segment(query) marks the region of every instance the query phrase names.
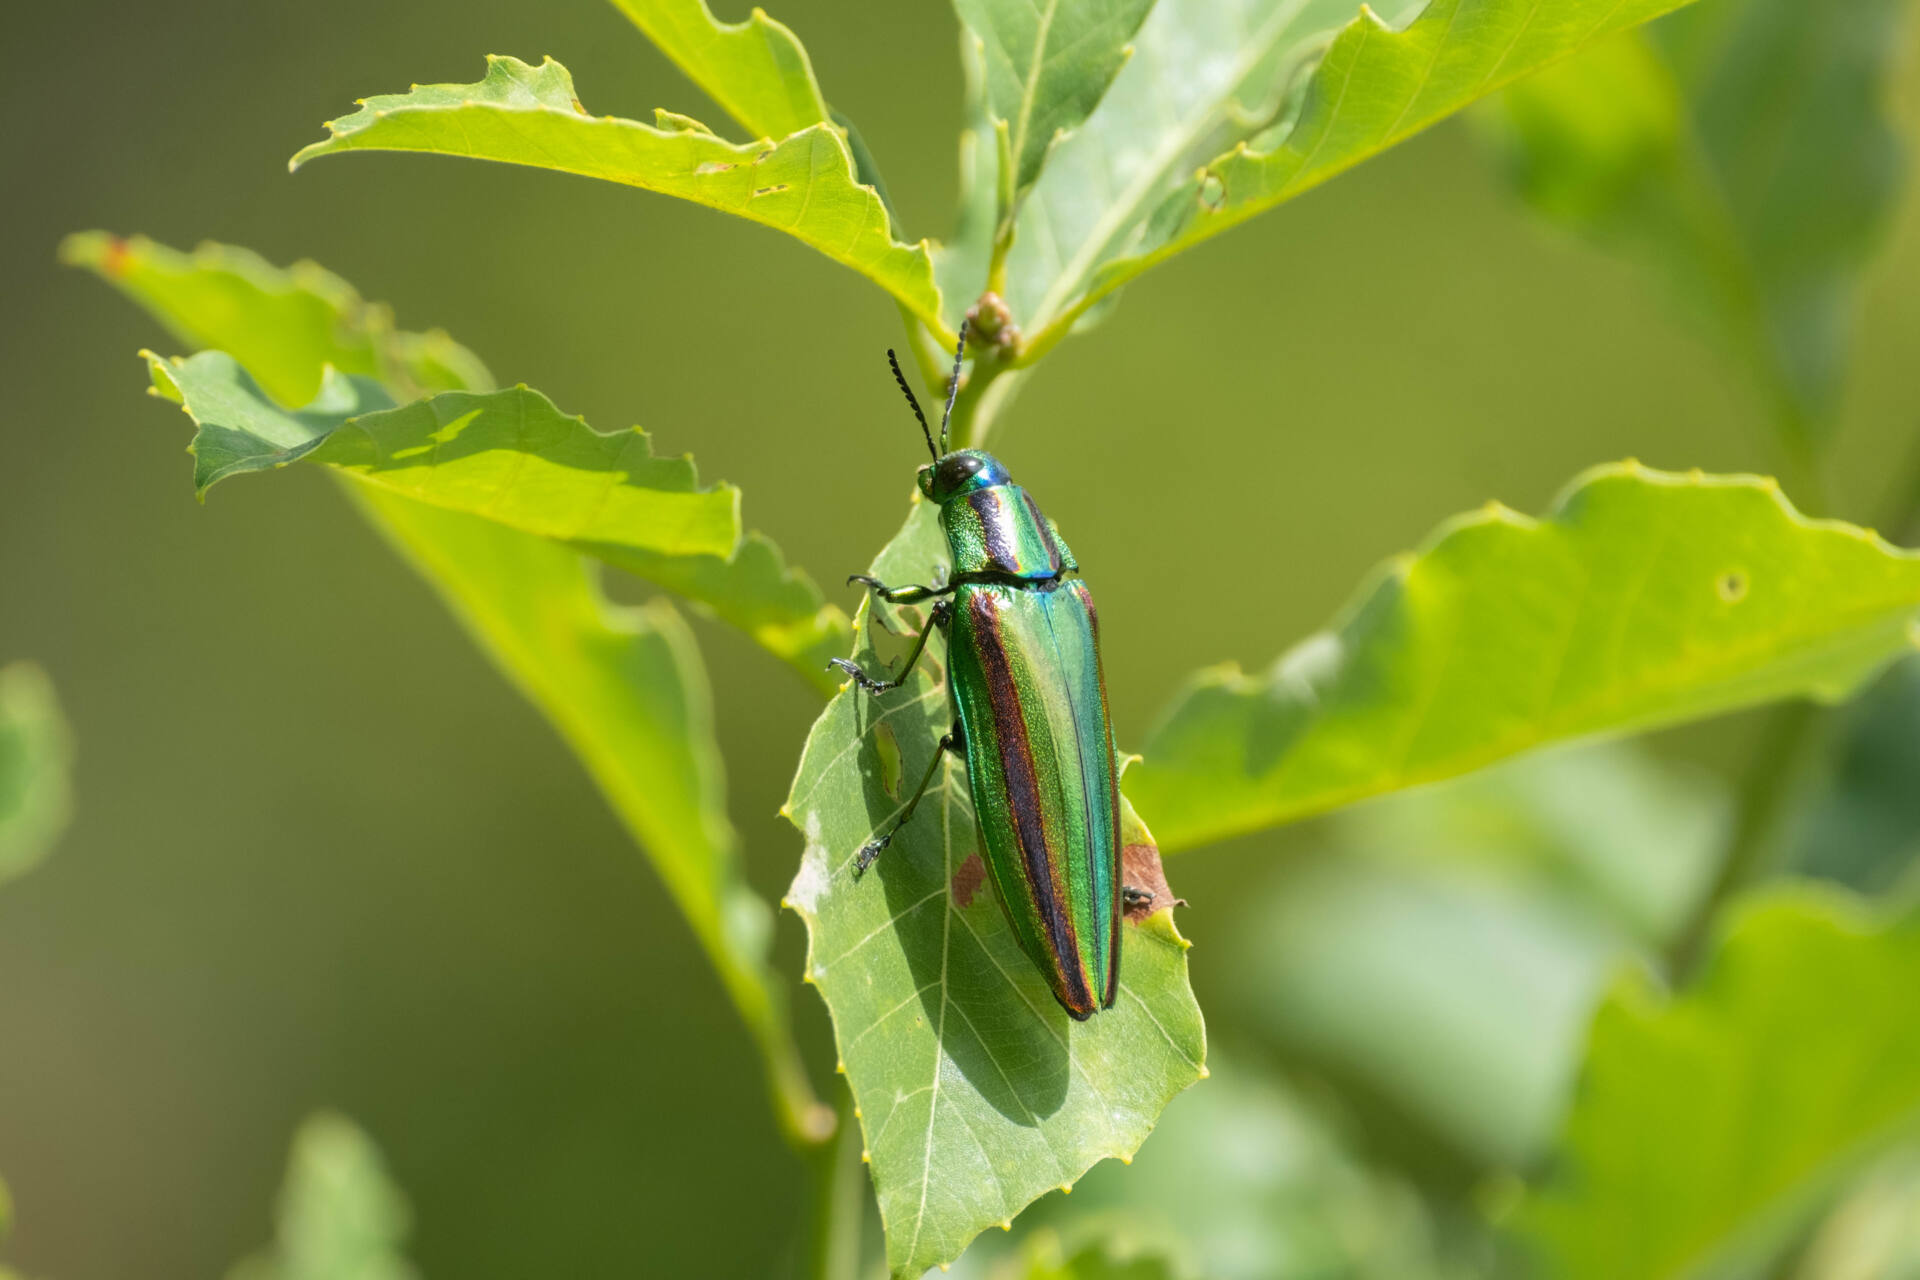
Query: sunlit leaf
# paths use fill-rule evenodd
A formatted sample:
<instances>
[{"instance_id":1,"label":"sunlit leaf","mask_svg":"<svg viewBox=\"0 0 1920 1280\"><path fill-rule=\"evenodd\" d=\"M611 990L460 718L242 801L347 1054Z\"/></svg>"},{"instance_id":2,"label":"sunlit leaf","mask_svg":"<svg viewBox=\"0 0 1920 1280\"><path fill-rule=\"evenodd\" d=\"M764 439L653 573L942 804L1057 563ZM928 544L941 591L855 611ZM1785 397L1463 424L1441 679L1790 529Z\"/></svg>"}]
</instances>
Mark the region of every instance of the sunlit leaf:
<instances>
[{"instance_id":1,"label":"sunlit leaf","mask_svg":"<svg viewBox=\"0 0 1920 1280\"><path fill-rule=\"evenodd\" d=\"M1767 892L1736 911L1709 966L1689 989L1668 999L1637 974L1621 981L1595 1019L1578 1091L1552 1174L1519 1213L1515 1230L1532 1246L1548 1277L1654 1280L1701 1275L1711 1267L1763 1262L1891 1142L1920 1134L1920 1021L1912 1017L1913 993L1920 988L1920 915L1881 924L1844 897L1791 886Z\"/></svg>"},{"instance_id":2,"label":"sunlit leaf","mask_svg":"<svg viewBox=\"0 0 1920 1280\"><path fill-rule=\"evenodd\" d=\"M833 1120L814 1098L784 1017L784 987L767 964L768 908L746 890L734 832L725 812L721 768L711 729L705 675L679 621L663 605L637 612L612 608L602 600L582 556L559 543L357 482L350 487L370 520L398 543L444 595L484 650L557 726L584 762L685 913L763 1053L777 1113L791 1133L817 1140ZM419 351L453 347L449 340L393 332L383 308L361 302L346 284L312 267L281 273L246 252L209 245L189 259L143 242L91 237L69 240L68 256L131 291L179 339L247 354L275 377L248 370L279 403L299 403L322 387L325 365L343 350L362 363L339 362L344 369L368 373L388 369L386 393L425 381L419 372L480 368L472 357L412 361ZM658 768L677 782L670 787L652 785L647 772ZM317 322L278 327L290 315Z\"/></svg>"},{"instance_id":3,"label":"sunlit leaf","mask_svg":"<svg viewBox=\"0 0 1920 1280\"><path fill-rule=\"evenodd\" d=\"M1920 605L1920 558L1844 522L1807 520L1792 509L1773 482L1754 477L1662 474L1629 462L1586 472L1539 521L1495 505L1445 524L1421 551L1389 562L1326 633L1311 637L1258 676L1223 667L1200 673L1157 728L1124 786L1172 849L1266 826L1395 789L1453 776L1538 745L1594 734L1637 731L1794 696L1836 701L1913 644L1912 617Z\"/></svg>"},{"instance_id":4,"label":"sunlit leaf","mask_svg":"<svg viewBox=\"0 0 1920 1280\"><path fill-rule=\"evenodd\" d=\"M859 1110L893 1271L911 1275L954 1258L981 1229L1008 1221L1036 1197L1075 1180L1100 1158L1132 1156L1169 1098L1204 1073L1204 1031L1186 976L1185 947L1166 905L1124 927L1119 1002L1082 1024L1069 1019L1013 936L981 868L963 764L948 755L919 812L865 876L853 878L855 852L905 801L886 787L878 729L887 726L900 753L899 777L917 781L951 720L941 646L935 643L905 686L876 700L849 687L830 702L810 734L785 812L806 838L806 851L787 899L809 928L807 976L826 999L842 1064ZM925 581L947 554L932 505L917 502L903 531L875 561L872 572L887 581ZM879 661L874 646L897 658L897 640L925 621L923 608L884 608L885 626L860 613L861 661ZM1125 833L1134 884L1158 867L1152 839L1129 810Z\"/></svg>"},{"instance_id":5,"label":"sunlit leaf","mask_svg":"<svg viewBox=\"0 0 1920 1280\"><path fill-rule=\"evenodd\" d=\"M148 356L155 387L194 418L195 485L202 490L227 476L305 461L335 467L369 483L446 509L476 513L514 529L562 542L686 596L746 631L825 692L835 687L825 673L825 659L845 649L845 616L825 603L807 578L785 570L772 546L757 538L742 545L738 490L724 485L701 489L690 459L655 458L643 431L600 434L525 386L491 393L446 392L396 409L376 381L328 376L315 400L300 410L283 410L224 352L208 351L181 361Z\"/></svg>"},{"instance_id":6,"label":"sunlit leaf","mask_svg":"<svg viewBox=\"0 0 1920 1280\"><path fill-rule=\"evenodd\" d=\"M50 680L39 667L23 661L0 666L0 884L29 870L42 859L69 819L72 746Z\"/></svg>"},{"instance_id":7,"label":"sunlit leaf","mask_svg":"<svg viewBox=\"0 0 1920 1280\"><path fill-rule=\"evenodd\" d=\"M727 24L715 18L704 0L613 0L616 7L636 24L659 49L751 135L777 140L830 118L807 53L793 32L756 7L745 21Z\"/></svg>"},{"instance_id":8,"label":"sunlit leaf","mask_svg":"<svg viewBox=\"0 0 1920 1280\"><path fill-rule=\"evenodd\" d=\"M143 307L186 344L225 350L234 356L280 405L304 405L318 394L324 367L342 374L377 378L405 397L446 389L485 390L494 382L479 358L438 329L419 333L396 329L389 307L362 299L350 284L308 260L279 269L245 248L207 242L185 254L141 236L122 238L97 230L69 235L60 246L61 261L93 271Z\"/></svg>"},{"instance_id":9,"label":"sunlit leaf","mask_svg":"<svg viewBox=\"0 0 1920 1280\"><path fill-rule=\"evenodd\" d=\"M396 330L385 306L363 301L345 282L309 262L281 271L245 250L206 244L187 256L140 238L122 239L95 232L69 237L62 247L63 260L92 269L142 303L185 342L226 351L258 386L227 388L222 401L233 411L268 415L272 422L258 429L281 434L284 443L242 432L222 434L211 448L228 450L210 473L200 456L195 467L204 486L228 468L248 469L285 460L278 456L318 430L279 407L310 404L325 421L356 410L369 378L379 380L394 398L445 389L487 391L492 381L477 358L439 331L419 334ZM735 506L733 553L664 556L628 545L626 567L741 626L824 693L835 687L823 674L825 657L845 651L846 618L760 534L740 528L736 492L724 485L712 492ZM551 424L582 446L624 437L595 437L572 418ZM358 379L339 380L323 391L322 370L327 367ZM623 550L617 541L590 548L610 561ZM687 464L660 459L651 465L656 475ZM553 533L560 513L550 511L539 532ZM425 468L407 468L418 478L436 473ZM199 357L211 377L220 367ZM608 472L589 484L604 484L616 473Z\"/></svg>"},{"instance_id":10,"label":"sunlit leaf","mask_svg":"<svg viewBox=\"0 0 1920 1280\"><path fill-rule=\"evenodd\" d=\"M1688 0L1433 0L1406 29L1397 31L1368 9L1341 30L1313 72L1299 110L1242 121L1232 147L1199 167L1179 170L1179 180L1144 221L1115 216L1110 233L1104 225L1078 241L1093 267L1062 274L1087 279L1038 317L1015 317L1040 329L1030 338L1029 358L1045 352L1091 306L1154 264L1304 192L1467 106L1474 101L1597 40L1671 10ZM1291 49L1262 49L1256 40L1249 48L1256 56L1298 57Z\"/></svg>"},{"instance_id":11,"label":"sunlit leaf","mask_svg":"<svg viewBox=\"0 0 1920 1280\"><path fill-rule=\"evenodd\" d=\"M295 1137L284 1184L277 1203L275 1241L267 1252L237 1265L229 1274L229 1280L409 1280L417 1274L403 1255L411 1217L404 1197L392 1182L372 1141L345 1117L323 1113L305 1120Z\"/></svg>"},{"instance_id":12,"label":"sunlit leaf","mask_svg":"<svg viewBox=\"0 0 1920 1280\"><path fill-rule=\"evenodd\" d=\"M959 177L954 228L951 234L932 246L937 281L948 306L958 301L968 306L986 289L992 250L998 224L999 167L996 134L986 96L985 56L978 39L962 38L960 51L963 82L963 127L958 143Z\"/></svg>"},{"instance_id":13,"label":"sunlit leaf","mask_svg":"<svg viewBox=\"0 0 1920 1280\"><path fill-rule=\"evenodd\" d=\"M1129 43L1155 0L955 0L961 19L977 39L984 59L987 101L993 117L1006 132L1008 153L1013 167L1010 193L1015 199L1034 183L1056 138L1075 129L1088 117L1129 55Z\"/></svg>"},{"instance_id":14,"label":"sunlit leaf","mask_svg":"<svg viewBox=\"0 0 1920 1280\"><path fill-rule=\"evenodd\" d=\"M1136 242L1153 210L1200 165L1270 124L1337 30L1355 17L1357 0L1159 0L1134 39L1132 55L1090 117L1055 147L1037 184L1020 209L1007 269L1006 295L1016 321L1030 332L1043 331L1079 299L1097 269ZM1375 9L1389 19L1416 13L1422 0L1391 0ZM990 133L975 145L974 164L994 172ZM973 294L984 286L984 257L981 278L969 283Z\"/></svg>"},{"instance_id":15,"label":"sunlit leaf","mask_svg":"<svg viewBox=\"0 0 1920 1280\"><path fill-rule=\"evenodd\" d=\"M589 114L578 102L569 72L551 59L533 67L512 57L490 57L486 77L477 83L418 86L408 93L369 98L356 113L328 123L329 137L300 151L291 162L296 167L315 157L357 150L429 152L553 169L673 195L782 230L874 281L945 339L928 248L894 242L885 205L873 187L858 184L847 141L833 124L814 124L777 142L729 143L692 121L662 112L658 125Z\"/></svg>"},{"instance_id":16,"label":"sunlit leaf","mask_svg":"<svg viewBox=\"0 0 1920 1280\"><path fill-rule=\"evenodd\" d=\"M1628 33L1507 92L1492 113L1520 188L1539 210L1604 242L1648 258L1774 397L1782 425L1795 432L1820 428L1831 416L1842 375L1857 273L1892 212L1902 165L1886 102L1903 45L1896 31L1906 9L1898 0L1707 0L1641 32Z\"/></svg>"}]
</instances>

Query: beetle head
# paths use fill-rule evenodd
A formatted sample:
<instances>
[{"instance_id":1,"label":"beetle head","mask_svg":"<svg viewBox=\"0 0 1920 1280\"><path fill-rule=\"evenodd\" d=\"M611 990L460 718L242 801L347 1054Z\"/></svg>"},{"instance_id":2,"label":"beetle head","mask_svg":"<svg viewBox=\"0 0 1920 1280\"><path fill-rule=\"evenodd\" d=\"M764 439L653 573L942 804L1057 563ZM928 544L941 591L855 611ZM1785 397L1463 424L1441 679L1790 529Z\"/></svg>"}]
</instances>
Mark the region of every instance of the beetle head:
<instances>
[{"instance_id":1,"label":"beetle head","mask_svg":"<svg viewBox=\"0 0 1920 1280\"><path fill-rule=\"evenodd\" d=\"M1011 480L1006 468L996 457L982 450L966 449L947 453L936 462L919 468L917 478L920 491L936 504L943 504L955 497L974 490L1009 484Z\"/></svg>"}]
</instances>

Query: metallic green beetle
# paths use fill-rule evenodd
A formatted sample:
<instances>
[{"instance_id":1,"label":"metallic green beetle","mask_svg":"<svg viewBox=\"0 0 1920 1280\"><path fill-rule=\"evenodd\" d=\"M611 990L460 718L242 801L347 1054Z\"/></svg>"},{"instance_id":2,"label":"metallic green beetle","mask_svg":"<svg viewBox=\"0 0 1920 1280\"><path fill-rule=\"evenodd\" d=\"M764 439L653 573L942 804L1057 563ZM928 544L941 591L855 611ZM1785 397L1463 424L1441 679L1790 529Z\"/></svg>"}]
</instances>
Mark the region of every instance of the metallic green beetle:
<instances>
[{"instance_id":1,"label":"metallic green beetle","mask_svg":"<svg viewBox=\"0 0 1920 1280\"><path fill-rule=\"evenodd\" d=\"M920 491L938 506L953 562L946 586L888 586L862 574L852 577L888 603L936 602L900 674L880 681L844 658L831 660L869 694L882 694L902 684L937 627L947 635L949 687L957 718L909 802L891 828L862 847L854 865L863 873L910 818L947 750L963 756L988 869L1015 935L1067 1012L1080 1021L1113 1004L1118 990L1122 905L1152 898L1120 884L1120 810L1095 607L1075 561L1055 526L993 456L981 450L944 448L967 334L963 325L938 446L891 350L893 373L921 425L934 461L917 472Z\"/></svg>"}]
</instances>

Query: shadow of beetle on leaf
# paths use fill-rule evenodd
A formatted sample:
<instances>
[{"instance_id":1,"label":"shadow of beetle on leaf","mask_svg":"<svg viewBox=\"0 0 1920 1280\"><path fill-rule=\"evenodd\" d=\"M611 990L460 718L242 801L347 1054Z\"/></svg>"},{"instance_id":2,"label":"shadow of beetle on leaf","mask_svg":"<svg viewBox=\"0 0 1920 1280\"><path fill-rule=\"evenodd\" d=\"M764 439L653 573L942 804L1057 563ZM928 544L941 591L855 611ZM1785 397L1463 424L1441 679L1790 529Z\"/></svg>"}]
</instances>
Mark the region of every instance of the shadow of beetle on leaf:
<instances>
[{"instance_id":1,"label":"shadow of beetle on leaf","mask_svg":"<svg viewBox=\"0 0 1920 1280\"><path fill-rule=\"evenodd\" d=\"M1071 1073L1067 1049L1074 1024L1018 945L990 882L985 884L964 761L947 752L914 815L850 891L884 893L893 928L871 945L895 947L906 962L920 1002L919 1015L938 1040L940 1053L991 1106L1016 1125L1035 1127L1059 1110L1066 1099ZM859 767L870 830L875 836L891 828L926 771L955 714L946 691L944 643L934 637L904 687L874 697L854 689L861 736ZM927 615L924 610L902 605L871 628L876 644L858 656L876 672L898 669ZM834 851L836 857L852 857L852 849ZM894 656L891 664L876 649Z\"/></svg>"}]
</instances>

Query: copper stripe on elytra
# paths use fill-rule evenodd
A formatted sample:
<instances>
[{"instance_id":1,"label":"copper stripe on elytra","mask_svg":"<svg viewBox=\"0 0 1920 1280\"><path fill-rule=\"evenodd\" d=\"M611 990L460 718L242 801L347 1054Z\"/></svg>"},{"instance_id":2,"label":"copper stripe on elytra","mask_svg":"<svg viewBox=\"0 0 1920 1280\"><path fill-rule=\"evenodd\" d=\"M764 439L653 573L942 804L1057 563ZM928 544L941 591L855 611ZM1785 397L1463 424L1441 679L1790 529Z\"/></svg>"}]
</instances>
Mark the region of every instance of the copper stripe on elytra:
<instances>
[{"instance_id":1,"label":"copper stripe on elytra","mask_svg":"<svg viewBox=\"0 0 1920 1280\"><path fill-rule=\"evenodd\" d=\"M987 684L1015 830L1037 910L1056 955L1055 971L1062 975L1070 1010L1091 1012L1094 1003L1079 956L1076 931L1069 915L1061 909L1056 895L1058 872L1051 859L1031 742L1016 681L999 634L998 604L992 592L971 593L967 605L977 627L982 672Z\"/></svg>"}]
</instances>

